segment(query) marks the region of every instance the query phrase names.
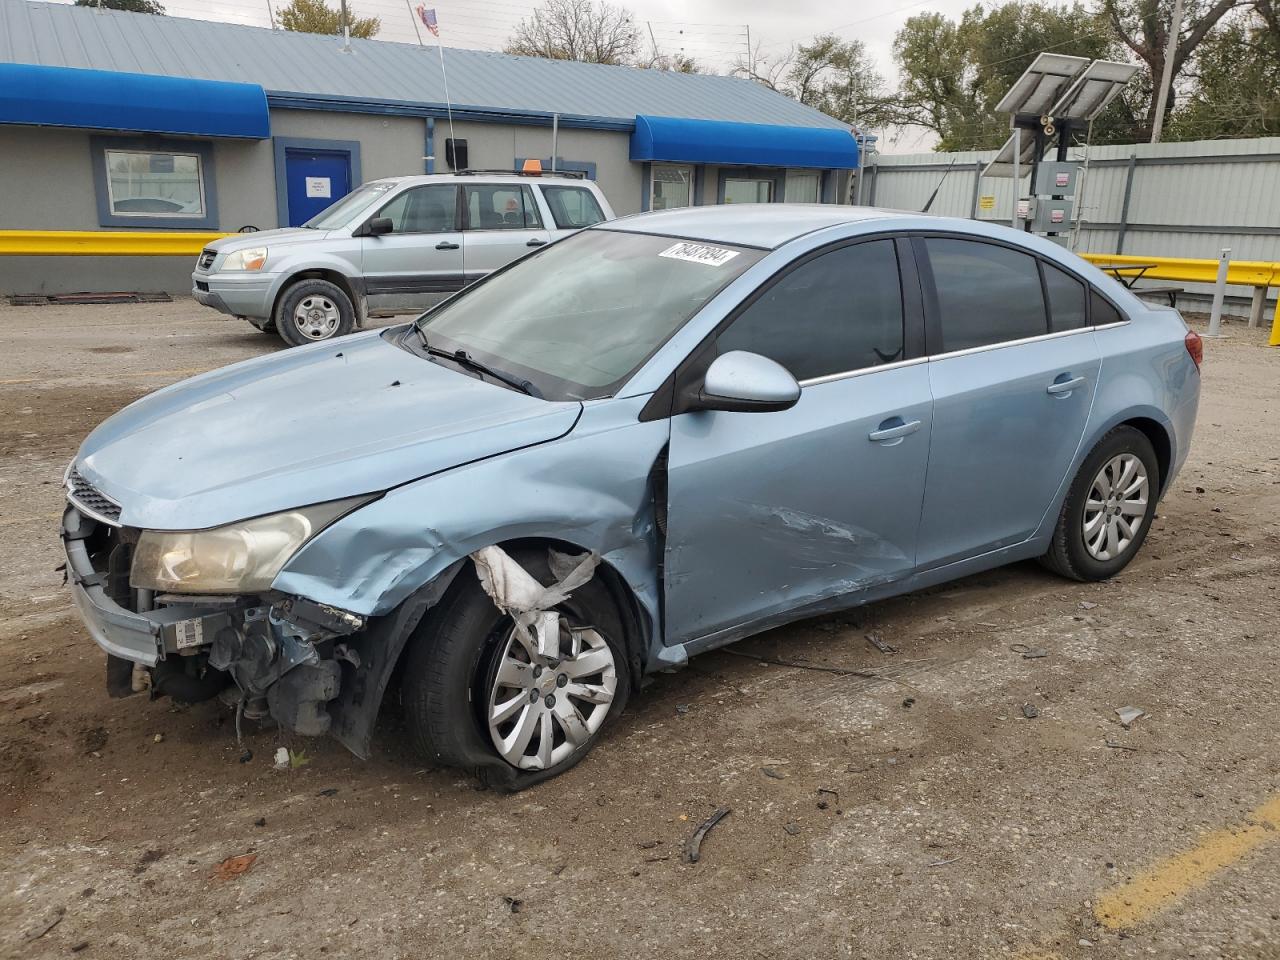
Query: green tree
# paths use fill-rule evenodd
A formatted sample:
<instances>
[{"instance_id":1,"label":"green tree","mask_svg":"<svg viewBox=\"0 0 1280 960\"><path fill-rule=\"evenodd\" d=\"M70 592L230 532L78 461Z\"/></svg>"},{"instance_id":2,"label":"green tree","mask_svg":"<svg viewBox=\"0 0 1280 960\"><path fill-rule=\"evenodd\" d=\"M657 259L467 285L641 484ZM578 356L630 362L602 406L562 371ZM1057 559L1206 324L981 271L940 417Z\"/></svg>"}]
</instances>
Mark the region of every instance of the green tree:
<instances>
[{"instance_id":1,"label":"green tree","mask_svg":"<svg viewBox=\"0 0 1280 960\"><path fill-rule=\"evenodd\" d=\"M1115 38L1108 21L1077 3L1061 7L1037 0L994 7L975 6L965 11L958 22L934 12L911 17L895 37L894 55L901 74L897 111L905 125L924 127L939 136L939 150L978 150L998 147L1009 135L1008 116L995 113L995 105L1042 50L1091 58L1108 58L1116 48ZM1134 119L1126 103L1113 103L1095 125L1094 141L1119 142L1131 137Z\"/></svg>"},{"instance_id":2,"label":"green tree","mask_svg":"<svg viewBox=\"0 0 1280 960\"><path fill-rule=\"evenodd\" d=\"M1103 0L1102 11L1110 23L1116 37L1147 69L1138 78L1139 91L1136 98L1141 104L1135 139L1150 140L1157 104L1155 91L1163 74L1174 0ZM1235 9L1244 5L1244 0L1184 0L1183 19L1173 58L1173 80L1166 108L1166 118L1175 111L1179 97L1185 85L1179 82L1200 47L1223 18Z\"/></svg>"},{"instance_id":3,"label":"green tree","mask_svg":"<svg viewBox=\"0 0 1280 960\"><path fill-rule=\"evenodd\" d=\"M832 34L822 34L805 43L792 46L785 54L773 57L763 56L758 48L736 62L733 72L757 81L798 101L851 124L876 128L899 120L893 100L885 97L883 80L868 57L860 39L846 40Z\"/></svg>"},{"instance_id":4,"label":"green tree","mask_svg":"<svg viewBox=\"0 0 1280 960\"><path fill-rule=\"evenodd\" d=\"M278 11L278 19L282 28L289 31L329 35L342 35L344 26L342 11L330 8L321 0L293 0L290 4ZM366 39L374 38L382 25L378 17L355 18L347 6L347 24L351 36Z\"/></svg>"},{"instance_id":5,"label":"green tree","mask_svg":"<svg viewBox=\"0 0 1280 960\"><path fill-rule=\"evenodd\" d=\"M75 5L83 7L99 7L130 12L158 15L165 16L165 8L155 0L75 0Z\"/></svg>"},{"instance_id":6,"label":"green tree","mask_svg":"<svg viewBox=\"0 0 1280 960\"><path fill-rule=\"evenodd\" d=\"M1254 7L1240 12L1223 23L1200 45L1190 72L1190 86L1165 128L1168 139L1186 140L1231 137L1280 136L1280 15L1280 4L1263 0Z\"/></svg>"}]
</instances>

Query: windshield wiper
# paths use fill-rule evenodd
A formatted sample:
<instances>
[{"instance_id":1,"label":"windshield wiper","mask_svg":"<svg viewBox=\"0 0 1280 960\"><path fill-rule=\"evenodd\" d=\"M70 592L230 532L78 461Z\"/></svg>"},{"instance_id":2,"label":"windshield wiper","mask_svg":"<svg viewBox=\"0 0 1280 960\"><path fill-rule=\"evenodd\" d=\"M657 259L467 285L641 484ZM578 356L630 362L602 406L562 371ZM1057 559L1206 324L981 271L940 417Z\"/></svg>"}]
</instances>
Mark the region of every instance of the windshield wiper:
<instances>
[{"instance_id":1,"label":"windshield wiper","mask_svg":"<svg viewBox=\"0 0 1280 960\"><path fill-rule=\"evenodd\" d=\"M537 399L546 399L540 389L530 381L492 367L475 359L464 350L448 351L430 345L427 334L422 327L416 327L422 346L429 355L441 357L453 361L459 365L492 378Z\"/></svg>"}]
</instances>

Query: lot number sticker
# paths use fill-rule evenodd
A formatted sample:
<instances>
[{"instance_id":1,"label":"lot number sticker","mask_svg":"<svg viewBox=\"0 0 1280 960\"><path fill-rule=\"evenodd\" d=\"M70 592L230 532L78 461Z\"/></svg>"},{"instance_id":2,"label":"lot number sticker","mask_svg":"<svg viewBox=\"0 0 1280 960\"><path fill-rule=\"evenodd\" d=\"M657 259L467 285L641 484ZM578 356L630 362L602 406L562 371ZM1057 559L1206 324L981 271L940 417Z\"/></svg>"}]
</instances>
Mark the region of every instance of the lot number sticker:
<instances>
[{"instance_id":1,"label":"lot number sticker","mask_svg":"<svg viewBox=\"0 0 1280 960\"><path fill-rule=\"evenodd\" d=\"M662 257L713 266L721 266L738 255L738 251L730 250L709 245L689 242L679 242L658 254Z\"/></svg>"},{"instance_id":2,"label":"lot number sticker","mask_svg":"<svg viewBox=\"0 0 1280 960\"><path fill-rule=\"evenodd\" d=\"M306 177L306 197L327 198L331 197L331 179L326 177Z\"/></svg>"},{"instance_id":3,"label":"lot number sticker","mask_svg":"<svg viewBox=\"0 0 1280 960\"><path fill-rule=\"evenodd\" d=\"M190 619L175 623L175 639L176 647L180 650L203 644L203 625L201 619Z\"/></svg>"}]
</instances>

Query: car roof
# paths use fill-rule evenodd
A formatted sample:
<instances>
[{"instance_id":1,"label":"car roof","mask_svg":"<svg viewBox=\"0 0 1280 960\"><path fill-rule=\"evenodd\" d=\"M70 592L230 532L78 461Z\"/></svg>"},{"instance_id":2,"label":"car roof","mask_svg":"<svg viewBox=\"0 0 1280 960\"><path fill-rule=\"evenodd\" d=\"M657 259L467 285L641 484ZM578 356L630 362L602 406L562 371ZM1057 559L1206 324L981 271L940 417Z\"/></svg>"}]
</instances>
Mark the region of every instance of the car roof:
<instances>
[{"instance_id":1,"label":"car roof","mask_svg":"<svg viewBox=\"0 0 1280 960\"><path fill-rule=\"evenodd\" d=\"M640 214L610 221L600 226L605 229L670 236L770 249L818 230L840 225L876 220L918 218L919 214L872 208L822 204L759 203L691 207Z\"/></svg>"},{"instance_id":2,"label":"car roof","mask_svg":"<svg viewBox=\"0 0 1280 960\"><path fill-rule=\"evenodd\" d=\"M545 173L537 176L512 173L508 174L478 171L476 172L454 172L388 177L369 182L396 184L412 183L463 182L502 183L511 182L527 183L534 182L550 182L558 184L594 185L592 181L576 176L560 176Z\"/></svg>"}]
</instances>

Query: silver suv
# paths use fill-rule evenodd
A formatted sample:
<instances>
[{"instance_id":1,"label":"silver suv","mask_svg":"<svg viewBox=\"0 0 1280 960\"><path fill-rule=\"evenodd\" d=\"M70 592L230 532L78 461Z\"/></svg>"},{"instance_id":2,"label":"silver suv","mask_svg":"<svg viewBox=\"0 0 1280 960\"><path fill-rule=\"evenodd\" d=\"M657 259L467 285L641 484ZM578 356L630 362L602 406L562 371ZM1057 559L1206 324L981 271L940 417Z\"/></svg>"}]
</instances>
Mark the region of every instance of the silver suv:
<instances>
[{"instance_id":1,"label":"silver suv","mask_svg":"<svg viewBox=\"0 0 1280 960\"><path fill-rule=\"evenodd\" d=\"M201 251L193 276L193 296L199 303L248 321L263 332L276 332L292 346L352 333L369 315L420 310L537 248L577 230L614 217L609 204L594 182L563 175L537 175L463 173L389 178L366 183L301 226L222 238Z\"/></svg>"}]
</instances>

